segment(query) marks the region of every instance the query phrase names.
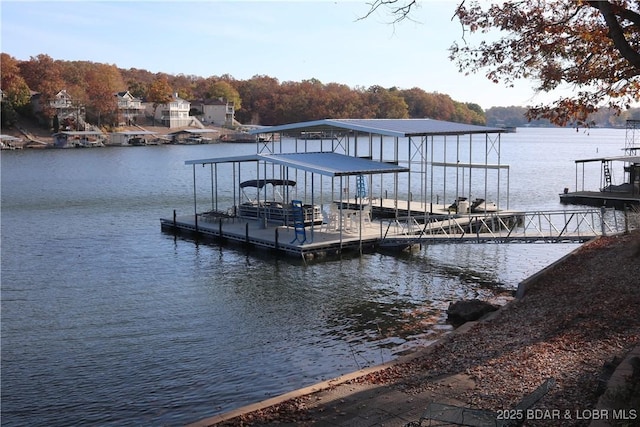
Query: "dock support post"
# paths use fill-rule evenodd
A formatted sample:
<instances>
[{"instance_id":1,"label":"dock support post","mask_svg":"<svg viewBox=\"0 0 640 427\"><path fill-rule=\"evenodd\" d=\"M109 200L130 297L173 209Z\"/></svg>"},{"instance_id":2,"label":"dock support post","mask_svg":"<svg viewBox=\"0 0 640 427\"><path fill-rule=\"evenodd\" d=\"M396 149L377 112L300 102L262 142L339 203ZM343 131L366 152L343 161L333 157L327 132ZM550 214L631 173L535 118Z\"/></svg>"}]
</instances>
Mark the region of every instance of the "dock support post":
<instances>
[{"instance_id":1,"label":"dock support post","mask_svg":"<svg viewBox=\"0 0 640 427\"><path fill-rule=\"evenodd\" d=\"M223 227L222 229L222 218L220 218L219 221L219 237L221 240L223 235L222 231Z\"/></svg>"},{"instance_id":2,"label":"dock support post","mask_svg":"<svg viewBox=\"0 0 640 427\"><path fill-rule=\"evenodd\" d=\"M248 221L245 225L245 241L248 245L249 243L249 225Z\"/></svg>"},{"instance_id":3,"label":"dock support post","mask_svg":"<svg viewBox=\"0 0 640 427\"><path fill-rule=\"evenodd\" d=\"M605 218L604 217L606 209L603 205L600 209L601 219L601 232L602 236L606 236Z\"/></svg>"},{"instance_id":4,"label":"dock support post","mask_svg":"<svg viewBox=\"0 0 640 427\"><path fill-rule=\"evenodd\" d=\"M279 231L277 227L275 229L275 249L278 250L279 242Z\"/></svg>"},{"instance_id":5,"label":"dock support post","mask_svg":"<svg viewBox=\"0 0 640 427\"><path fill-rule=\"evenodd\" d=\"M173 225L175 228L177 224L176 217L177 219L176 215L176 211L174 208L173 213Z\"/></svg>"},{"instance_id":6,"label":"dock support post","mask_svg":"<svg viewBox=\"0 0 640 427\"><path fill-rule=\"evenodd\" d=\"M196 214L194 215L195 221L195 231L197 235L199 231L198 222L198 215Z\"/></svg>"}]
</instances>

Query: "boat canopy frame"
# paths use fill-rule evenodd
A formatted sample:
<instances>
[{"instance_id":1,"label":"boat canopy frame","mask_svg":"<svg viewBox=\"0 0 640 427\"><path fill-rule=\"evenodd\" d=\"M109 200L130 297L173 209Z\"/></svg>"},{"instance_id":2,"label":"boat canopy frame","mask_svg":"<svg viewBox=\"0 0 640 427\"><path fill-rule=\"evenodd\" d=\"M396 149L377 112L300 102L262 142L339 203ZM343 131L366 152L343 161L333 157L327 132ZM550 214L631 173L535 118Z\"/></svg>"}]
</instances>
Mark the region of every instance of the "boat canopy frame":
<instances>
[{"instance_id":1,"label":"boat canopy frame","mask_svg":"<svg viewBox=\"0 0 640 427\"><path fill-rule=\"evenodd\" d=\"M248 163L257 164L251 178L264 179L269 178L289 179L289 169L295 170L295 180L302 171L305 184L299 187L307 191L309 173L311 184L311 198L313 202L316 175L331 178L331 193L335 194L335 178L339 178L340 202L350 199L350 177L368 175L369 203L374 185L380 190L380 199L387 199L387 189L391 191L396 207L396 216L400 208L410 213L418 201L423 201L425 221L432 212L433 206L439 204L439 197L458 200L460 196L482 195L481 185L484 181L484 200L488 199L488 174L492 169L497 175L497 188L495 195L498 209L501 209L501 172L510 168L501 163L501 135L506 129L426 119L325 119L314 121L263 127L249 131L250 134L279 135L279 138L264 138L257 141L256 154L186 161L185 164L194 166L194 209L198 212L195 197L195 165L209 165L212 169L212 205L217 206L217 195L213 194L219 165L232 162L234 178L234 204L241 167L236 173L236 166ZM303 136L309 132L319 132L320 139L310 141ZM509 208L509 180L507 176L506 208ZM441 191L434 188L435 180L444 186ZM293 148L288 138L285 146L284 137L294 138ZM383 177L389 174L394 177L391 183ZM373 182L373 175L380 176L380 182ZM406 178L399 179L401 173L407 173ZM324 185L320 180L321 198ZM480 172L471 173L479 168L484 170ZM465 181L469 185L465 191ZM354 180L358 186L359 178Z\"/></svg>"},{"instance_id":2,"label":"boat canopy frame","mask_svg":"<svg viewBox=\"0 0 640 427\"><path fill-rule=\"evenodd\" d=\"M262 179L260 180L254 179L241 182L239 186L240 188L253 187L258 188L262 188L269 184L276 186L294 186L297 184L296 181L291 180L279 179Z\"/></svg>"},{"instance_id":3,"label":"boat canopy frame","mask_svg":"<svg viewBox=\"0 0 640 427\"><path fill-rule=\"evenodd\" d=\"M406 210L411 210L411 200L420 200L432 206L440 204L440 198L458 200L460 196L481 196L484 200L494 197L499 209L509 208L510 167L501 162L501 135L508 131L503 128L491 127L423 118L419 119L326 119L264 127L249 133L280 134L278 141L268 138L258 142L258 153L272 154L283 152L282 136L287 136L296 139L295 151L307 152L313 146L355 157L364 157L384 163L405 164L410 168L405 193L401 195L407 199ZM320 135L319 140L311 142L304 136L310 132ZM393 183L393 192L398 195L398 183ZM443 188L435 188L434 181L441 183ZM379 186L389 185L381 178ZM489 188L489 182L495 182L496 188ZM434 151L440 153L441 159L434 155ZM392 150L387 149L391 141ZM506 170L506 183L503 175ZM462 152L468 147L468 153Z\"/></svg>"},{"instance_id":4,"label":"boat canopy frame","mask_svg":"<svg viewBox=\"0 0 640 427\"><path fill-rule=\"evenodd\" d=\"M588 163L600 163L600 190L605 189L605 177L604 166L607 165L609 170L614 162L622 162L624 165L623 172L624 170L623 183L634 184L632 179L631 168L633 167L638 168L640 164L640 156L634 155L623 155L621 156L611 156L591 158L574 160L575 166L575 187L576 191L585 191L585 179L587 172L584 167Z\"/></svg>"}]
</instances>

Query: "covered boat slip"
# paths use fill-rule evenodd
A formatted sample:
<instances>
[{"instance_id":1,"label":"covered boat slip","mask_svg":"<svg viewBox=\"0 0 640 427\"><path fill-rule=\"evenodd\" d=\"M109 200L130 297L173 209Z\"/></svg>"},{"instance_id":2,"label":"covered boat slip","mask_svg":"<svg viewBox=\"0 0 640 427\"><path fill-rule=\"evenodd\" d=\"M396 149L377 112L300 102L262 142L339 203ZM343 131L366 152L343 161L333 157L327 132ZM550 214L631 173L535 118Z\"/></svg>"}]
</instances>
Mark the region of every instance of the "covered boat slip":
<instances>
[{"instance_id":1,"label":"covered boat slip","mask_svg":"<svg viewBox=\"0 0 640 427\"><path fill-rule=\"evenodd\" d=\"M508 171L508 166L500 164L500 134L505 130L425 119L383 120L327 120L261 128L253 133L278 135L278 138L265 138L257 142L257 154L185 161L193 167L194 214L160 220L164 229L197 233L307 256L311 254L340 253L347 248L376 247L383 240L396 236L425 232L424 223L450 219L483 215L514 215L500 205L508 206L508 174L505 186L501 172ZM197 171L209 166L210 193L203 197L203 184L197 182ZM472 201L485 208L482 212L471 212ZM294 219L294 205L301 208L302 215ZM312 133L314 139L306 139Z\"/></svg>"},{"instance_id":2,"label":"covered boat slip","mask_svg":"<svg viewBox=\"0 0 640 427\"><path fill-rule=\"evenodd\" d=\"M498 210L509 208L509 166L501 163L501 135L504 129L426 119L328 119L322 120L269 127L254 131L267 136L271 133L279 135L281 139L266 138L258 144L258 153L269 153L327 151L408 167L408 174L393 176L392 180L381 177L369 181L371 188L380 187L382 198L391 199L400 204L409 200L431 205L448 205L464 197L470 204L476 198L496 203ZM352 181L347 180L347 193L350 191ZM314 139L308 139L308 134L314 134ZM376 196L379 191L371 191Z\"/></svg>"},{"instance_id":3,"label":"covered boat slip","mask_svg":"<svg viewBox=\"0 0 640 427\"><path fill-rule=\"evenodd\" d=\"M576 160L576 191L570 192L567 188L560 196L560 201L565 204L576 204L599 207L603 206L623 210L629 207L640 207L640 156L634 155L606 157ZM595 176L599 175L599 189L585 190L585 180L588 172ZM616 183L614 176L620 172L624 175L621 183ZM594 170L587 171L586 166L590 164L598 168Z\"/></svg>"},{"instance_id":4,"label":"covered boat slip","mask_svg":"<svg viewBox=\"0 0 640 427\"><path fill-rule=\"evenodd\" d=\"M571 192L566 187L560 195L561 203L613 208L620 210L625 210L630 207L636 210L640 209L640 151L640 120L626 120L624 155L575 160L575 191ZM585 189L585 180L590 180L591 189ZM618 178L622 172L622 183Z\"/></svg>"}]
</instances>

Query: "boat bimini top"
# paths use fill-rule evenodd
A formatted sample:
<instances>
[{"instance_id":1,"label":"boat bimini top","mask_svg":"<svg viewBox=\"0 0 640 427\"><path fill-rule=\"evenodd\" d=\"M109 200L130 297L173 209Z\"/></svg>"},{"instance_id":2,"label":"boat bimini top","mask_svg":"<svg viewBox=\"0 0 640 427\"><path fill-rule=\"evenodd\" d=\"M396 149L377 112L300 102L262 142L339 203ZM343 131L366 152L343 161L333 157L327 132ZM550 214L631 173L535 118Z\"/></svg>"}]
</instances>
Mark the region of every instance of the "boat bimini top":
<instances>
[{"instance_id":1,"label":"boat bimini top","mask_svg":"<svg viewBox=\"0 0 640 427\"><path fill-rule=\"evenodd\" d=\"M296 182L292 180L278 179L261 179L259 180L255 179L253 180L248 180L240 183L240 188L253 187L261 189L266 185L270 184L274 186L295 186Z\"/></svg>"}]
</instances>

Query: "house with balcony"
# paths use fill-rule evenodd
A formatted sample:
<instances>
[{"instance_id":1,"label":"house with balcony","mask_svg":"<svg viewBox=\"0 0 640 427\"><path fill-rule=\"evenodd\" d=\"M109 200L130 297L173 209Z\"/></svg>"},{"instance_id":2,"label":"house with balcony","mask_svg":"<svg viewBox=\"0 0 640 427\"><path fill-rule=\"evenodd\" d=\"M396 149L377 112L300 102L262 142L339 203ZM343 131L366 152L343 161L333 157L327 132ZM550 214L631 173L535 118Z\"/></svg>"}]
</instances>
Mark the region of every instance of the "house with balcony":
<instances>
[{"instance_id":1,"label":"house with balcony","mask_svg":"<svg viewBox=\"0 0 640 427\"><path fill-rule=\"evenodd\" d=\"M47 105L49 111L53 111L53 115L57 116L61 128L65 130L79 129L84 126L85 120L85 107L74 102L72 96L64 89L58 92L53 98L43 104L43 98L41 93L32 91L30 101L32 110L41 123L46 123L50 114L45 112L45 105Z\"/></svg>"},{"instance_id":2,"label":"house with balcony","mask_svg":"<svg viewBox=\"0 0 640 427\"><path fill-rule=\"evenodd\" d=\"M235 112L234 103L223 99L222 97L217 99L193 101L192 104L192 109L198 111L198 117L203 123L221 127L233 127L235 123Z\"/></svg>"},{"instance_id":3,"label":"house with balcony","mask_svg":"<svg viewBox=\"0 0 640 427\"><path fill-rule=\"evenodd\" d=\"M129 125L137 123L137 122L140 117L144 117L145 108L142 103L142 100L133 96L129 91L115 93L117 100L117 120L119 125Z\"/></svg>"},{"instance_id":4,"label":"house with balcony","mask_svg":"<svg viewBox=\"0 0 640 427\"><path fill-rule=\"evenodd\" d=\"M168 127L171 129L174 128L189 127L204 128L201 122L194 116L190 116L191 104L190 102L180 98L176 93L168 103L159 105L154 109L153 104L147 104L146 107L147 114L153 117L155 122Z\"/></svg>"}]
</instances>

